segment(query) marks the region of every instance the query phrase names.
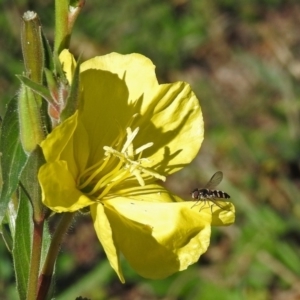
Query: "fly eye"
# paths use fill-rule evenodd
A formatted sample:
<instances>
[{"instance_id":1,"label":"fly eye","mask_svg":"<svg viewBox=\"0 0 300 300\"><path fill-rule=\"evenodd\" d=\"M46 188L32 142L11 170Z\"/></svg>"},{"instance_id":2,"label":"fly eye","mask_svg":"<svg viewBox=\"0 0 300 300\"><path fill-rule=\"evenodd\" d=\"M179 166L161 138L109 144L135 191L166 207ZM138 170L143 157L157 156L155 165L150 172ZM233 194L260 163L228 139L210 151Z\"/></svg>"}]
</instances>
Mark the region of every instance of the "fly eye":
<instances>
[{"instance_id":1,"label":"fly eye","mask_svg":"<svg viewBox=\"0 0 300 300\"><path fill-rule=\"evenodd\" d=\"M194 190L191 194L193 199L197 199L199 194L198 190Z\"/></svg>"}]
</instances>

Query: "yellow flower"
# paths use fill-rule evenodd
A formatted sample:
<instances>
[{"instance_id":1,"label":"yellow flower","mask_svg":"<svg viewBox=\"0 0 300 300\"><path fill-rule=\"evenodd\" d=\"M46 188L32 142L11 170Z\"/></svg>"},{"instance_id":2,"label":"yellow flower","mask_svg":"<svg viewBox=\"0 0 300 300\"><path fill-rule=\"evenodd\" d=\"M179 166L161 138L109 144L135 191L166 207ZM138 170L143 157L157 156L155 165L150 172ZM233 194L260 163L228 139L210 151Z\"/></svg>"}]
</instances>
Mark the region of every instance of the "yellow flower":
<instances>
[{"instance_id":1,"label":"yellow flower","mask_svg":"<svg viewBox=\"0 0 300 300\"><path fill-rule=\"evenodd\" d=\"M212 209L205 207L199 211L199 206L192 207L194 202L184 201L159 185L157 181L165 181L166 176L179 170L191 162L198 152L203 139L203 120L198 100L187 83L179 82L172 84L158 84L154 70L154 66L150 60L140 54L122 55L114 53L86 61L81 66L80 83L80 105L77 112L57 127L52 132L41 145L47 162L39 171L39 180L42 188L44 204L56 212L72 212L89 206L97 235L106 253L111 265L117 273L121 281L124 282L120 261L121 253L141 276L154 279L163 278L186 268L197 261L202 253L206 251L209 243L211 225L228 225L234 221L233 206L229 205L231 211L220 211L217 206ZM71 55L65 51L63 60L65 72L69 73L74 62Z\"/></svg>"}]
</instances>

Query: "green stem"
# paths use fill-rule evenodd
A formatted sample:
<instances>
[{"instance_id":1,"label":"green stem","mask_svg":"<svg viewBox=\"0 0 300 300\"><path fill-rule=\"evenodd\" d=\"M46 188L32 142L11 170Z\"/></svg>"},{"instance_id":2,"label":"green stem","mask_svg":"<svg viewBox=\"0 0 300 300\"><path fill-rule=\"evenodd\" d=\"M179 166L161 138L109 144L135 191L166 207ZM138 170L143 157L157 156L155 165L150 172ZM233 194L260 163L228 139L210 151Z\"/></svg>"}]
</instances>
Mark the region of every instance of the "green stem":
<instances>
[{"instance_id":1,"label":"green stem","mask_svg":"<svg viewBox=\"0 0 300 300\"><path fill-rule=\"evenodd\" d=\"M62 50L66 48L67 50L69 47L70 39L70 35L68 21L68 17L69 1L67 0L55 0L55 44L54 49L57 54L59 54Z\"/></svg>"},{"instance_id":2,"label":"green stem","mask_svg":"<svg viewBox=\"0 0 300 300\"><path fill-rule=\"evenodd\" d=\"M57 256L60 249L61 242L72 220L75 213L64 213L57 227L52 239L49 249L41 274L39 278L39 284L37 300L45 300L51 283L53 272Z\"/></svg>"},{"instance_id":3,"label":"green stem","mask_svg":"<svg viewBox=\"0 0 300 300\"><path fill-rule=\"evenodd\" d=\"M55 8L56 6L55 14L55 22L56 26L55 35L55 45L54 50L58 55L64 49L68 49L69 47L72 31L75 22L80 12L85 4L85 0L79 0L75 3L75 6L70 6L69 0L55 0Z\"/></svg>"},{"instance_id":4,"label":"green stem","mask_svg":"<svg viewBox=\"0 0 300 300\"><path fill-rule=\"evenodd\" d=\"M31 265L29 275L28 283L27 298L28 300L35 299L36 299L38 282L38 277L40 265L41 255L43 232L44 220L43 220L39 222L34 221L33 238L32 244L31 259Z\"/></svg>"}]
</instances>

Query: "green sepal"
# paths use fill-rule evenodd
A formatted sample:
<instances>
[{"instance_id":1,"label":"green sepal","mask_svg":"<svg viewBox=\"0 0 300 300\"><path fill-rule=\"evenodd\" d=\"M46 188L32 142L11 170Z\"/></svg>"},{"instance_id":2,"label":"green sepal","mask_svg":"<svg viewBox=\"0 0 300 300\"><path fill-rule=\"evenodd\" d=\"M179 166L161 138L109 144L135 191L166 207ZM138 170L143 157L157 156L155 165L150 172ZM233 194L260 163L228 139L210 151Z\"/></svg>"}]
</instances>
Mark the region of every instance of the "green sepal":
<instances>
[{"instance_id":1,"label":"green sepal","mask_svg":"<svg viewBox=\"0 0 300 300\"><path fill-rule=\"evenodd\" d=\"M42 104L40 112L41 112L41 118L43 126L45 136L47 136L51 131L52 130L50 116L49 118L48 111L48 103L47 101L43 101Z\"/></svg>"},{"instance_id":2,"label":"green sepal","mask_svg":"<svg viewBox=\"0 0 300 300\"><path fill-rule=\"evenodd\" d=\"M16 221L15 234L12 253L15 272L16 281L17 285L17 290L19 294L20 299L26 299L27 291L28 277L29 279L30 262L32 242L33 223L32 222L32 209L27 197L25 193L20 188L19 199L19 204L17 216Z\"/></svg>"},{"instance_id":3,"label":"green sepal","mask_svg":"<svg viewBox=\"0 0 300 300\"><path fill-rule=\"evenodd\" d=\"M47 38L45 36L42 30L42 39L44 51L44 67L52 71L54 71L54 66L53 55L52 50Z\"/></svg>"},{"instance_id":4,"label":"green sepal","mask_svg":"<svg viewBox=\"0 0 300 300\"><path fill-rule=\"evenodd\" d=\"M58 102L59 96L58 88L56 80L56 78L54 78L54 75L52 71L46 68L45 67L44 71L46 79L48 90L51 96L52 100L52 105L54 105Z\"/></svg>"},{"instance_id":5,"label":"green sepal","mask_svg":"<svg viewBox=\"0 0 300 300\"><path fill-rule=\"evenodd\" d=\"M35 92L43 98L48 102L52 104L54 104L54 102L48 89L44 86L33 81L25 76L21 75L16 75L17 78L26 86Z\"/></svg>"},{"instance_id":6,"label":"green sepal","mask_svg":"<svg viewBox=\"0 0 300 300\"><path fill-rule=\"evenodd\" d=\"M69 94L66 100L66 105L64 109L61 113L61 121L63 121L69 117L74 114L78 107L79 94L80 76L80 71L81 57L79 57L76 66L72 80L72 84L70 88Z\"/></svg>"},{"instance_id":7,"label":"green sepal","mask_svg":"<svg viewBox=\"0 0 300 300\"><path fill-rule=\"evenodd\" d=\"M23 150L19 136L19 128L17 108L17 100L18 99L14 98L9 102L6 113L3 120L1 132L1 141L0 150L2 154L1 159L1 168L3 184L0 199L0 224L2 224L3 219L7 210L8 204L10 200L12 195L17 188L20 176L23 169L26 164L27 160L27 156Z\"/></svg>"}]
</instances>

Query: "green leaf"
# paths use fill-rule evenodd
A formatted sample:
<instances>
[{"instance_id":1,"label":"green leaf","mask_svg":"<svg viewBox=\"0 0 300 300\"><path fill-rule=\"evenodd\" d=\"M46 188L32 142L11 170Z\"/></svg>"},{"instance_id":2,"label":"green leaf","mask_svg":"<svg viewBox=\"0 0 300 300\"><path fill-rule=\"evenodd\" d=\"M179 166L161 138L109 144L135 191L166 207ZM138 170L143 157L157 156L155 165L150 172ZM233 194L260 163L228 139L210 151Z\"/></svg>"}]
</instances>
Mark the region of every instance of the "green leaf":
<instances>
[{"instance_id":1,"label":"green leaf","mask_svg":"<svg viewBox=\"0 0 300 300\"><path fill-rule=\"evenodd\" d=\"M42 194L38 179L38 170L45 162L44 156L40 147L38 145L35 150L29 155L28 160L26 165L23 169L22 173L20 177L20 181L22 184L22 186L26 192L31 203L33 207L34 219L37 220L43 219L44 213L47 208L42 204Z\"/></svg>"},{"instance_id":2,"label":"green leaf","mask_svg":"<svg viewBox=\"0 0 300 300\"><path fill-rule=\"evenodd\" d=\"M1 134L1 139L0 152L2 153L1 160L1 168L3 184L0 199L0 224L2 224L3 219L6 212L9 201L12 195L17 188L20 174L27 161L27 157L23 150L20 140L19 135L18 113L17 110L17 99L13 98L8 105L7 111L3 120Z\"/></svg>"},{"instance_id":3,"label":"green leaf","mask_svg":"<svg viewBox=\"0 0 300 300\"><path fill-rule=\"evenodd\" d=\"M27 284L29 276L30 262L32 239L33 224L32 219L32 211L30 203L27 197L24 192L20 189L19 205L17 217L16 222L15 235L13 249L13 257L15 273L17 285L17 289L19 294L20 299L26 299L27 291Z\"/></svg>"},{"instance_id":4,"label":"green leaf","mask_svg":"<svg viewBox=\"0 0 300 300\"><path fill-rule=\"evenodd\" d=\"M12 252L13 246L13 242L15 235L16 220L17 216L18 209L19 203L19 199L16 192L12 194L12 196L7 208L7 212L4 220L7 221L8 227L6 226L2 226L2 236L9 251Z\"/></svg>"},{"instance_id":5,"label":"green leaf","mask_svg":"<svg viewBox=\"0 0 300 300\"><path fill-rule=\"evenodd\" d=\"M2 226L1 231L1 235L4 242L8 251L11 252L12 252L12 235L8 228L6 226Z\"/></svg>"},{"instance_id":6,"label":"green leaf","mask_svg":"<svg viewBox=\"0 0 300 300\"><path fill-rule=\"evenodd\" d=\"M48 102L52 104L55 104L48 89L46 87L31 80L25 76L21 75L16 75L19 80L26 86L28 87L42 97Z\"/></svg>"}]
</instances>

